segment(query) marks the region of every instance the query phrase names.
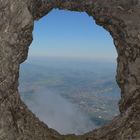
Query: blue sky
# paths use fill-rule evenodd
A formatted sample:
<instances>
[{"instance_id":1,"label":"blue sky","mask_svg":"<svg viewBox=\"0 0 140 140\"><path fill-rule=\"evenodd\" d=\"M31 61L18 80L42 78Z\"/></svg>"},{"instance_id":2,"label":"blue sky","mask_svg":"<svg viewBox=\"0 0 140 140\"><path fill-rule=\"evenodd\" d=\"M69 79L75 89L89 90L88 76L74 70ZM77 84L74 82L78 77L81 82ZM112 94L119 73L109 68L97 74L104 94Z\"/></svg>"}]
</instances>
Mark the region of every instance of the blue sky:
<instances>
[{"instance_id":1,"label":"blue sky","mask_svg":"<svg viewBox=\"0 0 140 140\"><path fill-rule=\"evenodd\" d=\"M55 9L56 10L52 10L49 14L38 21L35 22L34 27L33 37L34 39L30 47L29 54L29 56L38 56L59 57L76 58L89 59L100 59L115 60L117 55L116 52L113 42L112 38L108 32L106 30L99 26L95 24L95 22L92 17L90 17L85 13L73 12Z\"/></svg>"}]
</instances>

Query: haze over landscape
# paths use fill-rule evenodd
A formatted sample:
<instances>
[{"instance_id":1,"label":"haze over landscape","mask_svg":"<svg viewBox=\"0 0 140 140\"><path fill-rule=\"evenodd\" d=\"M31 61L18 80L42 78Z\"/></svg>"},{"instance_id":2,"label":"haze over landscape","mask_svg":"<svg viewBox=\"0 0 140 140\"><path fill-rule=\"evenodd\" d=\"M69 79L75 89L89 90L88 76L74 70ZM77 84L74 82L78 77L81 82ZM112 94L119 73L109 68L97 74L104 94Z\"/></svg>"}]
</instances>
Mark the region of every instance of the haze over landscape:
<instances>
[{"instance_id":1,"label":"haze over landscape","mask_svg":"<svg viewBox=\"0 0 140 140\"><path fill-rule=\"evenodd\" d=\"M30 47L28 59L20 68L20 92L22 99L40 120L44 121L48 126L63 134L73 133L80 134L87 132L102 125L110 122L113 117L119 114L117 105L120 98L120 92L115 80L116 70L116 51L111 36L102 28L96 25L93 20L84 13L70 12L62 11L54 10L47 16L41 20L35 23L34 32L34 40Z\"/></svg>"}]
</instances>

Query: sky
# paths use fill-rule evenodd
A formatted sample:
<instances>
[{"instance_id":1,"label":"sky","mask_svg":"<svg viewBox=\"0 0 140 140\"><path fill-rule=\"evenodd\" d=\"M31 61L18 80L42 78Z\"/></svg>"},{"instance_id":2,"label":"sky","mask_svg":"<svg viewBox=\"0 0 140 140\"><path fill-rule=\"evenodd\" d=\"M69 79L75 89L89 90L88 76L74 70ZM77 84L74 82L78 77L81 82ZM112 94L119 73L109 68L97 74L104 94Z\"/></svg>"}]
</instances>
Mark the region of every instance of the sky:
<instances>
[{"instance_id":1,"label":"sky","mask_svg":"<svg viewBox=\"0 0 140 140\"><path fill-rule=\"evenodd\" d=\"M63 58L92 59L111 60L115 60L117 55L116 52L111 35L103 28L95 23L94 18L90 17L85 13L66 11L62 10L54 9L47 15L38 21L35 21L34 25L33 38L34 39L30 47L29 52L29 57L36 56L57 57Z\"/></svg>"}]
</instances>

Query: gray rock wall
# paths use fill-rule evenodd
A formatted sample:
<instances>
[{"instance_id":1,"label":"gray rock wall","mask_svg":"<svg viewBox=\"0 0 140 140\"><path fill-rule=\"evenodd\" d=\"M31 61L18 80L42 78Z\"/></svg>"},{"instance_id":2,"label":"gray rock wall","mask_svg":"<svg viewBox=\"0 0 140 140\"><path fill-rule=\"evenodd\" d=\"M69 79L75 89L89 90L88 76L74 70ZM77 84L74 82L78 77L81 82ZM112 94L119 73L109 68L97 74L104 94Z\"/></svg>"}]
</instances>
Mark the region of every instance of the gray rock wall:
<instances>
[{"instance_id":1,"label":"gray rock wall","mask_svg":"<svg viewBox=\"0 0 140 140\"><path fill-rule=\"evenodd\" d=\"M140 0L23 0L0 0L0 140L139 140L140 138L140 68ZM19 67L22 62L26 60L30 43L32 42L32 38L33 24L35 20L39 20L54 8L56 8L74 11L87 12L87 14L95 19L97 24L105 28L112 35L118 54L117 62L118 62L116 79L118 84L121 89L121 99L119 103L120 115L112 120L110 124L81 136L70 135L64 136L61 135L54 130L48 128L44 123L40 122L21 100L18 91L18 87Z\"/></svg>"}]
</instances>

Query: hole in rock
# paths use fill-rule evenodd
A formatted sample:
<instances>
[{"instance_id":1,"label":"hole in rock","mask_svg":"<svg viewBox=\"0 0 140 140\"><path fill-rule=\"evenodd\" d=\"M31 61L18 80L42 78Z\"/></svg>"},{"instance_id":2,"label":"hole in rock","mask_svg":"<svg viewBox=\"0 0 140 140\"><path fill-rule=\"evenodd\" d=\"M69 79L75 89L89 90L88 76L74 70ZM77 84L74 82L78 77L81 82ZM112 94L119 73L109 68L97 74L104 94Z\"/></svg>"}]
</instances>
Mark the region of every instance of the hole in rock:
<instances>
[{"instance_id":1,"label":"hole in rock","mask_svg":"<svg viewBox=\"0 0 140 140\"><path fill-rule=\"evenodd\" d=\"M116 72L116 58L117 56L113 41L109 33L101 27L96 25L93 19L85 13L72 12L60 10L54 10L43 18L35 23L33 34L34 39L30 47L28 59L20 68L20 92L22 99L33 113L35 113L37 117L44 122L51 128L55 129L62 134L66 134L70 133L81 134L108 123L119 113L117 104L120 98L119 91L115 78Z\"/></svg>"}]
</instances>

